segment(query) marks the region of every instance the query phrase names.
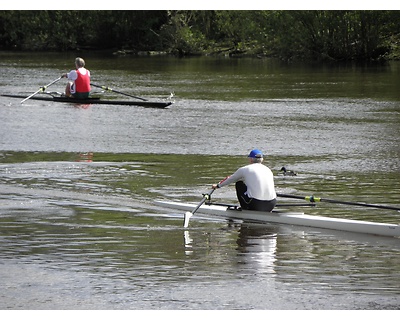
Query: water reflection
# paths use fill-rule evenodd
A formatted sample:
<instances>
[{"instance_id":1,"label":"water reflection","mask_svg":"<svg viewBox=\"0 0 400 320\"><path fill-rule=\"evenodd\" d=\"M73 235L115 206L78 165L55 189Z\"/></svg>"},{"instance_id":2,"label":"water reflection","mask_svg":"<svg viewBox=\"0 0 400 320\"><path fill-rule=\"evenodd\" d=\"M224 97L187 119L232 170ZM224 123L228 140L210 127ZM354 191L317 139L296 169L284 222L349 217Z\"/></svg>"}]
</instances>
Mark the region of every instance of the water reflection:
<instances>
[{"instance_id":1,"label":"water reflection","mask_svg":"<svg viewBox=\"0 0 400 320\"><path fill-rule=\"evenodd\" d=\"M81 152L77 154L76 162L93 162L94 153L92 152L85 152L83 153Z\"/></svg>"},{"instance_id":2,"label":"water reflection","mask_svg":"<svg viewBox=\"0 0 400 320\"><path fill-rule=\"evenodd\" d=\"M239 263L248 265L248 267L253 268L255 273L276 273L275 267L277 244L277 233L272 226L269 228L265 226L246 224L241 224L239 229L237 242L238 246L237 248L239 260Z\"/></svg>"},{"instance_id":3,"label":"water reflection","mask_svg":"<svg viewBox=\"0 0 400 320\"><path fill-rule=\"evenodd\" d=\"M193 240L190 236L189 231L185 230L187 231L184 231L184 238L185 254L187 255L191 255L193 252Z\"/></svg>"},{"instance_id":4,"label":"water reflection","mask_svg":"<svg viewBox=\"0 0 400 320\"><path fill-rule=\"evenodd\" d=\"M73 104L74 108L79 109L88 109L93 105L89 104Z\"/></svg>"}]
</instances>

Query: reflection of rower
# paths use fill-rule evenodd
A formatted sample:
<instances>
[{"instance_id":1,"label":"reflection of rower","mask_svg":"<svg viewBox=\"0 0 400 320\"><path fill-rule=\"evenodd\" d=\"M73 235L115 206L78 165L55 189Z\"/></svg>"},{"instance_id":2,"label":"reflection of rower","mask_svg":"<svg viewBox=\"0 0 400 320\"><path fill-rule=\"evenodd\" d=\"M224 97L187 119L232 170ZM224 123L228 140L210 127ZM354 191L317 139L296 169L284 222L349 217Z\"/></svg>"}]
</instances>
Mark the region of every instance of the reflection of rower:
<instances>
[{"instance_id":1,"label":"reflection of rower","mask_svg":"<svg viewBox=\"0 0 400 320\"><path fill-rule=\"evenodd\" d=\"M255 271L273 273L275 273L274 267L275 267L277 243L277 234L274 227L270 228L266 226L261 226L245 224L241 224L237 241L238 246L237 250L242 254L239 256L245 258L244 263L248 264L256 262L257 264Z\"/></svg>"},{"instance_id":2,"label":"reflection of rower","mask_svg":"<svg viewBox=\"0 0 400 320\"><path fill-rule=\"evenodd\" d=\"M78 153L76 160L78 162L92 162L93 160L93 152L88 152L86 153Z\"/></svg>"}]
</instances>

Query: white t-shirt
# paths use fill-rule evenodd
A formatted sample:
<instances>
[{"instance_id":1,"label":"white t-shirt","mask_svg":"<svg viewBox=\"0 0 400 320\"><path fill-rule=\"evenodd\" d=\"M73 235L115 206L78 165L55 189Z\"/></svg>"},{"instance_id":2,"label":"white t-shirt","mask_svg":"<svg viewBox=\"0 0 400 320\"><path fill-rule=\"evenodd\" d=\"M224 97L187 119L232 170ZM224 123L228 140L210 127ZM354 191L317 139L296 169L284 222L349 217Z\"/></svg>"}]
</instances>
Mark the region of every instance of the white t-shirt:
<instances>
[{"instance_id":1,"label":"white t-shirt","mask_svg":"<svg viewBox=\"0 0 400 320\"><path fill-rule=\"evenodd\" d=\"M220 187L239 181L243 181L247 187L247 191L246 193L249 198L254 198L260 200L265 200L269 201L276 198L276 193L274 183L273 173L269 168L264 165L260 163L253 163L240 168L228 178L219 184Z\"/></svg>"}]
</instances>

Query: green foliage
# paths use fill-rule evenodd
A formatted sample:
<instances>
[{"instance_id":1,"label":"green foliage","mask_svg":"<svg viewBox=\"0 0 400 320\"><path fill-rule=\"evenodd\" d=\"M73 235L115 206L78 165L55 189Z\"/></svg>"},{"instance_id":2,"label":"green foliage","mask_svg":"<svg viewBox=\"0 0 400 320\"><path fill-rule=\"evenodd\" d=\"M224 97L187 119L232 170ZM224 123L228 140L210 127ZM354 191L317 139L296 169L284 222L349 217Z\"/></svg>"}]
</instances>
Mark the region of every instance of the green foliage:
<instances>
[{"instance_id":1,"label":"green foliage","mask_svg":"<svg viewBox=\"0 0 400 320\"><path fill-rule=\"evenodd\" d=\"M195 19L196 15L194 11L168 11L168 22L161 29L161 36L163 40L164 47L170 51L179 55L192 54L204 50L206 43L205 35L201 31L202 28L196 28L196 21Z\"/></svg>"},{"instance_id":2,"label":"green foliage","mask_svg":"<svg viewBox=\"0 0 400 320\"><path fill-rule=\"evenodd\" d=\"M171 11L0 11L0 48L10 50L44 50L65 51L79 49L129 49L133 51L165 51L179 55L187 55L203 53L246 54L254 54L278 57L287 61L297 59L338 61L349 60L370 60L399 58L400 18L400 11L287 11L220 11L175 10Z\"/></svg>"}]
</instances>

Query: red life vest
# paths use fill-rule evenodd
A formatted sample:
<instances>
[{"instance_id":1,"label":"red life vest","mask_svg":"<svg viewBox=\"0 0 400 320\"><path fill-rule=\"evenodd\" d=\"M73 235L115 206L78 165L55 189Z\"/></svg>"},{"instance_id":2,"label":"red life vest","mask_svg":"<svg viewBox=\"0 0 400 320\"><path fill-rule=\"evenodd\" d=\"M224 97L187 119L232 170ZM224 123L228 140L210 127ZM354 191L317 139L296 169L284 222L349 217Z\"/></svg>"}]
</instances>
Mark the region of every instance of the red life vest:
<instances>
[{"instance_id":1,"label":"red life vest","mask_svg":"<svg viewBox=\"0 0 400 320\"><path fill-rule=\"evenodd\" d=\"M81 93L85 93L90 92L91 89L90 84L90 78L89 74L90 74L88 70L86 70L86 74L82 74L79 69L75 71L77 72L77 78L75 81L75 91Z\"/></svg>"}]
</instances>

